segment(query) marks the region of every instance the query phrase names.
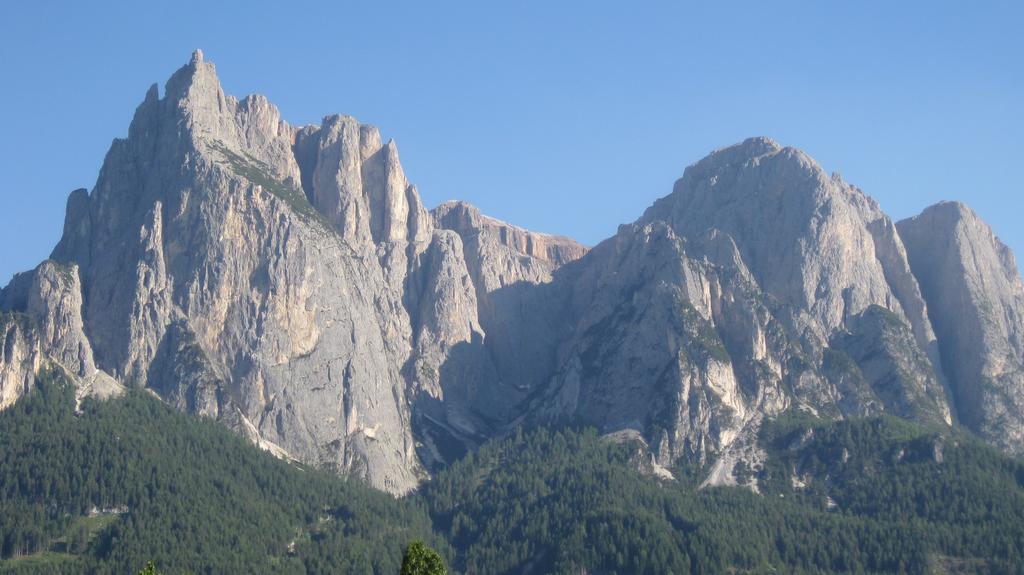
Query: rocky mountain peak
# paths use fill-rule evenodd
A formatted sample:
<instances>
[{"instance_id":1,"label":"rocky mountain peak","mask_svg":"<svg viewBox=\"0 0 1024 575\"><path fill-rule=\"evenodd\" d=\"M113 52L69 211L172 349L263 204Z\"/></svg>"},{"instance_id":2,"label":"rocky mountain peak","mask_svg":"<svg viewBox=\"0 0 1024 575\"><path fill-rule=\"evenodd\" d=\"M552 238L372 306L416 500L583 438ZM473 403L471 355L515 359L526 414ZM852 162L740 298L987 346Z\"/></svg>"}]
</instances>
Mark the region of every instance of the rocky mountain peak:
<instances>
[{"instance_id":1,"label":"rocky mountain peak","mask_svg":"<svg viewBox=\"0 0 1024 575\"><path fill-rule=\"evenodd\" d=\"M655 202L639 221L666 221L683 237L698 237L711 227L732 237L760 288L797 311L788 321L801 327L806 336L825 341L850 318L872 305L879 305L907 317L925 348L933 338L923 314L923 305L907 266L903 247L889 218L861 191L837 178L831 178L808 154L794 148L784 147L766 138L754 138L717 151L688 168L674 186L672 194Z\"/></svg>"},{"instance_id":2,"label":"rocky mountain peak","mask_svg":"<svg viewBox=\"0 0 1024 575\"><path fill-rule=\"evenodd\" d=\"M925 228L937 229L946 234L953 233L968 237L993 249L998 257L999 271L1006 276L1006 280L1012 283L1019 283L1020 277L1013 252L995 234L991 227L973 210L967 205L958 201L943 201L928 207L920 214L899 222L899 226L907 231Z\"/></svg>"},{"instance_id":3,"label":"rocky mountain peak","mask_svg":"<svg viewBox=\"0 0 1024 575\"><path fill-rule=\"evenodd\" d=\"M740 163L744 163L765 155L774 154L785 148L772 138L759 136L746 139L739 143L714 150L706 157L695 164L690 168L697 168L703 165L714 165L719 166Z\"/></svg>"},{"instance_id":4,"label":"rocky mountain peak","mask_svg":"<svg viewBox=\"0 0 1024 575\"><path fill-rule=\"evenodd\" d=\"M201 50L196 50L189 63L183 66L173 73L165 85L165 98L172 102L178 103L182 108L200 109L224 103L225 97L214 64L203 60Z\"/></svg>"},{"instance_id":5,"label":"rocky mountain peak","mask_svg":"<svg viewBox=\"0 0 1024 575\"><path fill-rule=\"evenodd\" d=\"M1013 255L973 210L958 202L943 202L928 208L917 216L899 222L898 229L907 246L910 264L921 285L941 347L944 369L949 375L963 424L995 443L1015 453L1024 453L1024 291Z\"/></svg>"}]
</instances>

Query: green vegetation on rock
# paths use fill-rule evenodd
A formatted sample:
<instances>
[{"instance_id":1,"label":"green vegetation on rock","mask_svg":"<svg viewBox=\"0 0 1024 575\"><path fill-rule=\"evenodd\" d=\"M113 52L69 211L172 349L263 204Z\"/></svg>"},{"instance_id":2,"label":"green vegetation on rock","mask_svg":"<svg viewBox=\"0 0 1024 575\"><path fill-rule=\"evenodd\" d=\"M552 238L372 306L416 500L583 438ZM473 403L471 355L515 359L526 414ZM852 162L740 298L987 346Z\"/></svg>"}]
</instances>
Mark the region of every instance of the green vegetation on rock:
<instances>
[{"instance_id":1,"label":"green vegetation on rock","mask_svg":"<svg viewBox=\"0 0 1024 575\"><path fill-rule=\"evenodd\" d=\"M221 154L233 172L285 202L288 207L305 221L313 221L332 229L329 223L311 203L302 190L289 185L273 176L271 168L263 162L245 153L240 154L233 151L220 141L213 141L208 145L214 150Z\"/></svg>"},{"instance_id":2,"label":"green vegetation on rock","mask_svg":"<svg viewBox=\"0 0 1024 575\"><path fill-rule=\"evenodd\" d=\"M689 301L682 300L680 307L683 328L695 344L708 356L722 363L731 363L731 358L715 327L709 320L705 319Z\"/></svg>"}]
</instances>

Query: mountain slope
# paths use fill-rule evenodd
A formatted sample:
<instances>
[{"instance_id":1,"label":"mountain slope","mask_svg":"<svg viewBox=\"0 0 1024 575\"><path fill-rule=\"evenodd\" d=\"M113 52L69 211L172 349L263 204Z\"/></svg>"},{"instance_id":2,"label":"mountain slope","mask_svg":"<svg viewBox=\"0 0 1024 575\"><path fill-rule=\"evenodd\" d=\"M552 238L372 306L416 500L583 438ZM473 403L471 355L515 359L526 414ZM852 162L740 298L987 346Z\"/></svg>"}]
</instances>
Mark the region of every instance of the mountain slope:
<instances>
[{"instance_id":1,"label":"mountain slope","mask_svg":"<svg viewBox=\"0 0 1024 575\"><path fill-rule=\"evenodd\" d=\"M0 573L135 573L151 559L167 573L398 572L403 546L412 539L425 539L444 552L444 544L433 536L427 514L409 501L398 501L356 481L347 481L328 473L290 465L271 456L214 422L178 413L143 391L129 391L123 398L102 402L86 399L76 413L73 388L54 372L46 372L47 381L0 415L0 522Z\"/></svg>"},{"instance_id":2,"label":"mountain slope","mask_svg":"<svg viewBox=\"0 0 1024 575\"><path fill-rule=\"evenodd\" d=\"M165 573L397 573L404 544L418 538L444 553L454 573L637 573L788 572L1018 573L1024 557L1024 465L964 434L883 417L836 423L793 413L765 426L758 441L768 455L763 471L743 470L742 481L755 478L762 495L737 487L696 487L707 467L677 466L675 481L640 475L650 454L636 439L601 437L593 429L534 429L493 441L441 472L418 492L398 500L355 481L278 460L214 422L177 413L147 392L132 390L120 398L101 402L86 397L76 413L73 387L49 370L44 381L0 417L0 573L133 573L151 559Z\"/></svg>"},{"instance_id":3,"label":"mountain slope","mask_svg":"<svg viewBox=\"0 0 1024 575\"><path fill-rule=\"evenodd\" d=\"M1024 558L1024 466L969 437L888 418L861 419L836 423L799 416L766 427L761 440L771 465L758 474L763 496L735 486L698 489L684 478L700 470L676 468L683 480L668 483L632 472L635 444L608 442L592 431L538 430L490 443L428 484L425 493L435 523L457 549L456 568L472 573L844 573L1009 573L1018 571Z\"/></svg>"}]
</instances>

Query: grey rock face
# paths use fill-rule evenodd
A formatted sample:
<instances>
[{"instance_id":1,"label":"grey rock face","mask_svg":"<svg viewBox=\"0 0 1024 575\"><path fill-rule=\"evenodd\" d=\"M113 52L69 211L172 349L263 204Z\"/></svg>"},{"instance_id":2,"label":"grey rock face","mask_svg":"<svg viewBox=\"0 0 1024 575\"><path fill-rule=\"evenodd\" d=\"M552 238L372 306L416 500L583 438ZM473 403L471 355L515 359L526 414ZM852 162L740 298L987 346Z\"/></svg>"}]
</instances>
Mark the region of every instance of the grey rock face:
<instances>
[{"instance_id":1,"label":"grey rock face","mask_svg":"<svg viewBox=\"0 0 1024 575\"><path fill-rule=\"evenodd\" d=\"M586 253L585 247L567 238L528 231L481 214L477 208L462 202L446 202L431 212L435 234L433 243L421 261L406 302L416 302L420 316L417 321L415 377L424 382L436 377L442 394L433 393L417 402L414 415L421 429L420 438L426 445L424 455L434 464L449 460L505 428L520 418L528 394L553 371L562 312L548 296L554 271Z\"/></svg>"},{"instance_id":2,"label":"grey rock face","mask_svg":"<svg viewBox=\"0 0 1024 575\"><path fill-rule=\"evenodd\" d=\"M922 346L928 348L935 339L926 318L920 292L910 276L905 251L893 229L893 225L874 201L836 176L828 177L812 158L793 148L784 148L765 138L754 138L732 147L720 150L688 168L671 193L648 209L641 221L665 220L682 236L698 234L712 227L733 237L744 260L762 289L793 310L791 322L809 338L827 340L829 334L871 305L879 305L907 318Z\"/></svg>"},{"instance_id":3,"label":"grey rock face","mask_svg":"<svg viewBox=\"0 0 1024 575\"><path fill-rule=\"evenodd\" d=\"M454 381L442 377L440 372L451 352L462 344L480 343L485 335L477 319L477 302L473 282L464 263L461 238L451 231L439 231L421 258L414 280L416 290L409 295L417 298L415 306L419 313L414 322L417 327L415 337L415 368L417 387L431 397L441 400L456 394L462 402L474 395L472 389L447 389L441 384ZM460 382L467 381L460 377L453 380ZM486 377L481 372L475 375ZM482 364L479 369L487 369Z\"/></svg>"},{"instance_id":4,"label":"grey rock face","mask_svg":"<svg viewBox=\"0 0 1024 575\"><path fill-rule=\"evenodd\" d=\"M623 226L616 236L598 246L559 280L571 283L570 307L574 333L560 348L558 368L545 394L531 409L546 419L575 419L610 433L630 429L643 431L661 465L670 465L682 457L702 461L731 443L754 412L778 413L788 405L781 382L788 349L784 335L758 302L750 299L750 274L735 257L735 246L720 233L695 242L682 239L664 222ZM743 368L758 372L762 377L743 377Z\"/></svg>"},{"instance_id":5,"label":"grey rock face","mask_svg":"<svg viewBox=\"0 0 1024 575\"><path fill-rule=\"evenodd\" d=\"M43 359L37 335L28 320L27 316L8 312L0 313L0 387L0 409L8 407L30 390L35 381L36 375L41 366Z\"/></svg>"},{"instance_id":6,"label":"grey rock face","mask_svg":"<svg viewBox=\"0 0 1024 575\"><path fill-rule=\"evenodd\" d=\"M565 290L549 285L557 268L581 258L588 251L584 246L568 238L529 231L486 216L469 204L454 201L445 203L431 211L436 227L454 231L461 237L466 264L476 290L480 325L486 334L486 347L497 371L497 378L479 408L494 421L507 421L521 414L513 409L550 376L555 367L555 347L567 335L561 298Z\"/></svg>"},{"instance_id":7,"label":"grey rock face","mask_svg":"<svg viewBox=\"0 0 1024 575\"><path fill-rule=\"evenodd\" d=\"M1024 290L1012 253L974 212L962 204L947 202L930 207L918 216L900 222L897 227L907 246L911 265L927 300L942 352L943 367L949 377L961 422L991 442L1017 455L1024 452L1024 327Z\"/></svg>"},{"instance_id":8,"label":"grey rock face","mask_svg":"<svg viewBox=\"0 0 1024 575\"><path fill-rule=\"evenodd\" d=\"M477 275L487 292L491 292L500 287L520 281L544 282L550 280L552 272L558 267L576 260L583 256L587 251L585 247L570 238L530 231L484 215L472 205L458 201L450 201L442 204L431 212L437 227L452 230L471 240L466 246L476 255ZM494 262L485 269L481 264L487 260Z\"/></svg>"},{"instance_id":9,"label":"grey rock face","mask_svg":"<svg viewBox=\"0 0 1024 575\"><path fill-rule=\"evenodd\" d=\"M484 344L485 334L478 320L476 290L464 260L462 240L455 232L441 230L434 233L434 239L418 261L407 295L410 308L417 310L414 316L413 354L406 366L406 374L413 391L413 418L422 447L419 453L430 469L449 462L497 431L494 424L481 416L488 404L490 390L496 379L495 369Z\"/></svg>"},{"instance_id":10,"label":"grey rock face","mask_svg":"<svg viewBox=\"0 0 1024 575\"><path fill-rule=\"evenodd\" d=\"M54 259L81 269L84 300L83 327L100 369L126 384L149 386L179 407L220 419L280 454L350 472L396 494L415 486L421 474L411 434L405 382L400 370L411 354L411 324L402 302L410 241L429 236L429 218L421 207L410 211L426 222L423 229L374 237L370 217L363 228L352 231L313 208L302 187L303 174L295 153L298 132L280 120L277 110L258 95L238 101L223 94L212 65L197 58L169 79L163 99L153 87L137 111L127 139L114 142L92 194L74 193L69 201L65 236L54 252ZM368 169L365 187L385 194L396 180L393 147L379 168ZM336 204L368 202L360 189L332 187L314 180L311 193L325 202L331 192L344 196ZM326 175L332 168L317 157L309 167Z\"/></svg>"},{"instance_id":11,"label":"grey rock face","mask_svg":"<svg viewBox=\"0 0 1024 575\"><path fill-rule=\"evenodd\" d=\"M617 235L555 274L552 290L561 294L569 335L557 346L556 367L540 399L531 404L530 414L583 421L609 433L630 428L642 431L663 466L681 459L704 461L711 455L744 451L730 447L764 419L796 406L831 418L885 412L947 425L952 420L942 378L937 373L937 345L924 302L895 227L874 202L836 176L829 177L805 154L759 137L716 152L686 170L672 194L656 202L634 225L621 227Z\"/></svg>"},{"instance_id":12,"label":"grey rock face","mask_svg":"<svg viewBox=\"0 0 1024 575\"><path fill-rule=\"evenodd\" d=\"M397 148L392 140L382 145L380 133L375 127L358 124L353 118L344 116L328 116L320 127L308 127L297 131L294 147L299 165L303 168L302 185L314 206L332 222L346 240L353 241L407 241L422 242L430 240L431 221L415 190L406 179L398 158Z\"/></svg>"},{"instance_id":13,"label":"grey rock face","mask_svg":"<svg viewBox=\"0 0 1024 575\"><path fill-rule=\"evenodd\" d=\"M852 415L872 415L885 412L902 417L939 425L951 423L950 407L939 374L927 355L917 346L909 326L892 312L878 306L871 306L853 321L849 322L851 331L837 333L825 353L824 366L830 377L845 380L836 384L842 395L841 410Z\"/></svg>"},{"instance_id":14,"label":"grey rock face","mask_svg":"<svg viewBox=\"0 0 1024 575\"><path fill-rule=\"evenodd\" d=\"M78 399L88 394L104 397L119 394L124 388L112 378L96 368L91 345L84 332L82 316L82 296L78 266L65 266L48 259L30 272L20 274L4 292L0 302L3 317L4 355L0 364L0 400L5 408L29 389L39 369L45 365L57 366L75 385Z\"/></svg>"}]
</instances>

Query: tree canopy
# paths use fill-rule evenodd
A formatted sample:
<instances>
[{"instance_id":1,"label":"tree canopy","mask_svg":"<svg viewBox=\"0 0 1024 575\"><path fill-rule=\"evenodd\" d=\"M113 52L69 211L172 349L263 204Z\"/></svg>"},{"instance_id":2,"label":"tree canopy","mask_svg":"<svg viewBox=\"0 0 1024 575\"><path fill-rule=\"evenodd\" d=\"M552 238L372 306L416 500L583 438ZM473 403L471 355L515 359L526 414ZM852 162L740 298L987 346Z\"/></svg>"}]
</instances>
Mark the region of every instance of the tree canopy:
<instances>
[{"instance_id":1,"label":"tree canopy","mask_svg":"<svg viewBox=\"0 0 1024 575\"><path fill-rule=\"evenodd\" d=\"M435 551L426 546L422 541L417 540L410 543L406 548L403 558L400 575L447 575L447 569L441 556Z\"/></svg>"},{"instance_id":2,"label":"tree canopy","mask_svg":"<svg viewBox=\"0 0 1024 575\"><path fill-rule=\"evenodd\" d=\"M741 487L698 487L707 468L677 467L674 482L645 476L633 469L637 444L607 442L594 429L531 429L488 443L427 481L419 491L400 500L334 474L278 460L216 423L178 413L143 391L131 391L123 398L101 402L85 400L76 413L72 389L58 382L44 383L0 416L0 573L125 573L147 564L163 573L447 573L533 573L672 574L732 572L841 573L1020 573L1024 568L1024 464L958 432L931 429L889 418L828 422L797 415L765 424L761 444L767 455L764 469L747 470L760 493Z\"/></svg>"}]
</instances>

